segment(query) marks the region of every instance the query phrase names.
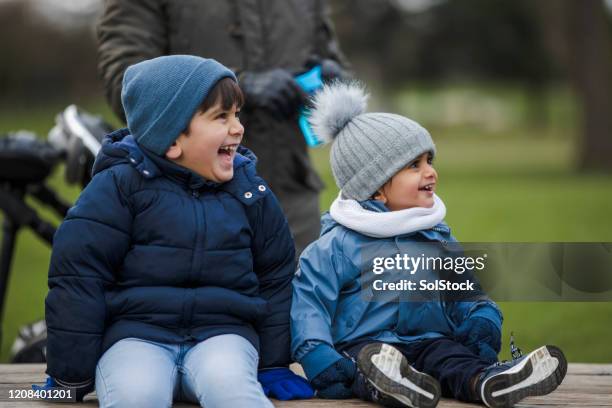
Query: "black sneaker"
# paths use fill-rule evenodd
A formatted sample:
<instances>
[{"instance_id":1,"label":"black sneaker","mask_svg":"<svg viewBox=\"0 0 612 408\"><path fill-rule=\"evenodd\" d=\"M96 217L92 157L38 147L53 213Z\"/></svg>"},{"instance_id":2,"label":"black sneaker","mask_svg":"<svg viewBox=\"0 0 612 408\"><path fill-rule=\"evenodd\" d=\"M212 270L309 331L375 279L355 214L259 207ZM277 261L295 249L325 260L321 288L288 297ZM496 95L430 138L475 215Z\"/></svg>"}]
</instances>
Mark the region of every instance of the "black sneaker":
<instances>
[{"instance_id":1,"label":"black sneaker","mask_svg":"<svg viewBox=\"0 0 612 408\"><path fill-rule=\"evenodd\" d=\"M441 393L441 389L438 381L429 375L420 372L411 367L407 360L399 350L390 345L382 343L372 343L365 346L359 353L357 361L359 369L369 382L378 392L374 399L382 405L396 407L431 408L437 406Z\"/></svg>"},{"instance_id":2,"label":"black sneaker","mask_svg":"<svg viewBox=\"0 0 612 408\"><path fill-rule=\"evenodd\" d=\"M491 408L510 407L526 397L546 395L552 392L560 385L566 374L567 368L567 361L562 351L554 346L547 345L537 349L519 359L509 362L497 363L484 370L477 382L477 391L483 403Z\"/></svg>"}]
</instances>

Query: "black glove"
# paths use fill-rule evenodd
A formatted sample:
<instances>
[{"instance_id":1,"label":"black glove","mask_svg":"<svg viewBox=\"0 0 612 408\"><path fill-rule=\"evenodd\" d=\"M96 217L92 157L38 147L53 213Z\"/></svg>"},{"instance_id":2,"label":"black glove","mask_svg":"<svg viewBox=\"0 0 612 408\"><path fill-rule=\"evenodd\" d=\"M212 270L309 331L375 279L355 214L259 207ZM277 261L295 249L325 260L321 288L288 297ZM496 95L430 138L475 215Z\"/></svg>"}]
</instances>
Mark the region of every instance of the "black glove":
<instances>
[{"instance_id":1,"label":"black glove","mask_svg":"<svg viewBox=\"0 0 612 408\"><path fill-rule=\"evenodd\" d=\"M291 74L283 69L278 68L259 72L246 71L239 75L239 79L240 85L246 96L245 108L260 108L266 110L274 117L279 120L288 118L296 114L300 106L306 101L307 97L296 82Z\"/></svg>"},{"instance_id":2,"label":"black glove","mask_svg":"<svg viewBox=\"0 0 612 408\"><path fill-rule=\"evenodd\" d=\"M325 58L321 58L317 55L313 55L307 60L306 65L306 71L307 71L318 65L321 67L321 74L323 82L327 83L332 81L336 79L342 80L346 80L352 78L348 71L344 70L338 62L334 60Z\"/></svg>"},{"instance_id":3,"label":"black glove","mask_svg":"<svg viewBox=\"0 0 612 408\"><path fill-rule=\"evenodd\" d=\"M336 61L329 59L324 59L320 62L321 68L321 73L323 81L327 83L336 79L343 80L350 78L347 73Z\"/></svg>"},{"instance_id":4,"label":"black glove","mask_svg":"<svg viewBox=\"0 0 612 408\"><path fill-rule=\"evenodd\" d=\"M353 394L351 388L356 374L357 368L354 362L348 358L342 358L324 370L311 380L311 384L317 391L317 396L321 398L332 399L346 399L351 398Z\"/></svg>"}]
</instances>

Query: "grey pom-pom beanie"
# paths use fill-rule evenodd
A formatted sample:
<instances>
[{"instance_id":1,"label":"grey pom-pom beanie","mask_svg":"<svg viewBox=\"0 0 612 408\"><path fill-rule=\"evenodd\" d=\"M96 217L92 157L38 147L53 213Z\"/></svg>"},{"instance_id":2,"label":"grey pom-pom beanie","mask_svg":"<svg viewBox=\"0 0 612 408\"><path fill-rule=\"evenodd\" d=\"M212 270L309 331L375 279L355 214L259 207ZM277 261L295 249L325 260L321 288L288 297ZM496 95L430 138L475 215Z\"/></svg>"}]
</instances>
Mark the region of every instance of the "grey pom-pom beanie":
<instances>
[{"instance_id":1,"label":"grey pom-pom beanie","mask_svg":"<svg viewBox=\"0 0 612 408\"><path fill-rule=\"evenodd\" d=\"M435 146L429 132L416 122L400 115L388 113L365 113L368 95L360 84L356 82L346 83L336 82L326 86L315 95L309 121L315 133L326 142L332 142L331 153L331 167L334 178L344 197L361 201L369 199L377 190L399 171L423 153L430 152L435 156Z\"/></svg>"},{"instance_id":2,"label":"grey pom-pom beanie","mask_svg":"<svg viewBox=\"0 0 612 408\"><path fill-rule=\"evenodd\" d=\"M220 79L228 77L236 81L234 73L216 60L187 55L163 56L140 62L129 67L124 74L122 85L122 103L126 116L128 128L138 143L158 155L164 155L171 145L188 126L198 107Z\"/></svg>"}]
</instances>

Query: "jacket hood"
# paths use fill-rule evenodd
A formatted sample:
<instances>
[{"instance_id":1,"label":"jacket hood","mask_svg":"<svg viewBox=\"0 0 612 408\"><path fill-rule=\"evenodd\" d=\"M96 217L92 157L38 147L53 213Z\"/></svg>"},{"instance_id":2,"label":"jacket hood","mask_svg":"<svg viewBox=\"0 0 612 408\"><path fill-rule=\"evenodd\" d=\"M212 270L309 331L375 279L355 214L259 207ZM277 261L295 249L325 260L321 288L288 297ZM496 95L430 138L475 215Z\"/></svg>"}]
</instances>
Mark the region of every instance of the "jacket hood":
<instances>
[{"instance_id":1,"label":"jacket hood","mask_svg":"<svg viewBox=\"0 0 612 408\"><path fill-rule=\"evenodd\" d=\"M143 178L150 179L165 176L189 189L212 188L219 188L231 191L230 185L242 190L248 190L256 183L261 183L261 179L256 180L255 166L257 159L253 152L240 145L234 160L234 177L229 182L221 183L211 181L190 170L151 152L138 144L128 129L124 128L113 132L106 136L102 143L102 147L95 160L92 173L94 175L106 169L123 164L129 164L139 172Z\"/></svg>"}]
</instances>

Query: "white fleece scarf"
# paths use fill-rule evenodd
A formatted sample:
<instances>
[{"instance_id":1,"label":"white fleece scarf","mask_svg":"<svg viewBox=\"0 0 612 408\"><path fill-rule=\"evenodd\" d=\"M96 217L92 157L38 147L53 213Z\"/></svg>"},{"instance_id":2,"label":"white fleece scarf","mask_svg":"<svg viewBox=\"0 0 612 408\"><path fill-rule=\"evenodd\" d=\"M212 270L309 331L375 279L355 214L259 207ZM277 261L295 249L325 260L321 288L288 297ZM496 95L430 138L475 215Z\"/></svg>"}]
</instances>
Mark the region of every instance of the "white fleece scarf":
<instances>
[{"instance_id":1,"label":"white fleece scarf","mask_svg":"<svg viewBox=\"0 0 612 408\"><path fill-rule=\"evenodd\" d=\"M365 209L355 200L342 198L342 191L330 206L330 215L337 222L348 228L370 237L379 238L391 237L431 228L444 220L446 213L446 208L442 200L434 193L434 205L430 208L418 207L395 211L378 212Z\"/></svg>"}]
</instances>

